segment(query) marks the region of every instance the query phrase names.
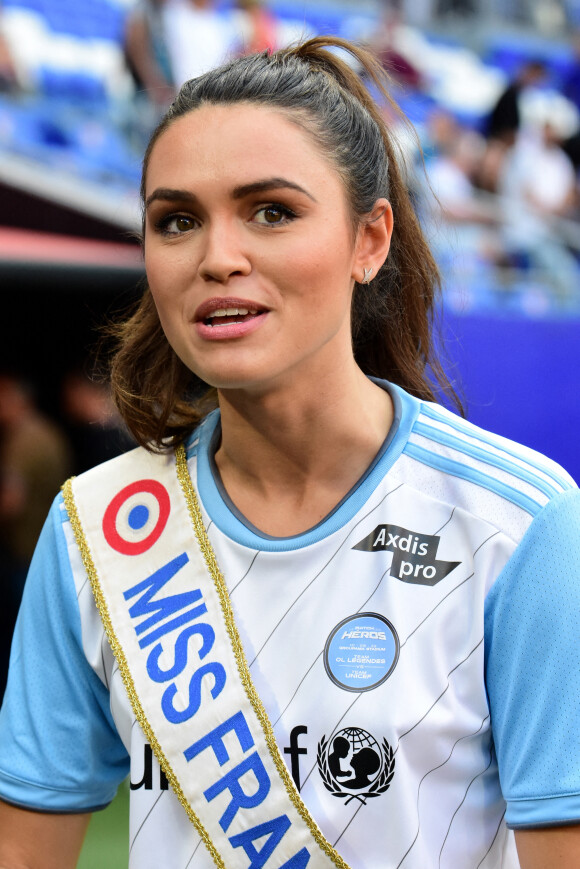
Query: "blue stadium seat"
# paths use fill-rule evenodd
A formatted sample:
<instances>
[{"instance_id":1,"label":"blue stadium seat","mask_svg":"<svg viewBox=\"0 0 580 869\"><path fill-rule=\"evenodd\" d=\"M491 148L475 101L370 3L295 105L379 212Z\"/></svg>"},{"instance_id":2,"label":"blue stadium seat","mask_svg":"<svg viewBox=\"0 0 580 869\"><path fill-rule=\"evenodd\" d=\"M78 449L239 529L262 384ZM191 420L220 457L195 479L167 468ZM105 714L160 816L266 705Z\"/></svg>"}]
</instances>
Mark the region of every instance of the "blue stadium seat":
<instances>
[{"instance_id":1,"label":"blue stadium seat","mask_svg":"<svg viewBox=\"0 0 580 869\"><path fill-rule=\"evenodd\" d=\"M104 83L98 78L87 73L78 71L59 70L51 67L42 67L39 71L39 82L42 93L46 96L52 98L64 98L94 105L105 105L108 98Z\"/></svg>"}]
</instances>

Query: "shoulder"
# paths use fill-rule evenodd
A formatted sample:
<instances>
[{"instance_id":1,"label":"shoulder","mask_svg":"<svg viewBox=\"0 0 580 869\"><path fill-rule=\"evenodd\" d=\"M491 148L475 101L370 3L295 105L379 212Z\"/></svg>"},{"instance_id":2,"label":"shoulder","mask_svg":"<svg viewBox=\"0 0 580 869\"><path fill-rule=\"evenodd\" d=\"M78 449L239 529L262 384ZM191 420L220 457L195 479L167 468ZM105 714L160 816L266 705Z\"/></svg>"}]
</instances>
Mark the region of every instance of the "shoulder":
<instances>
[{"instance_id":1,"label":"shoulder","mask_svg":"<svg viewBox=\"0 0 580 869\"><path fill-rule=\"evenodd\" d=\"M399 457L396 463L396 472L409 487L487 523L517 545L537 518L550 505L564 511L564 501L578 499L578 488L568 473L557 463L530 448L476 426L441 406L412 397L398 387L390 387L396 404L400 405L400 420L397 440Z\"/></svg>"},{"instance_id":2,"label":"shoulder","mask_svg":"<svg viewBox=\"0 0 580 869\"><path fill-rule=\"evenodd\" d=\"M555 496L577 488L571 476L558 464L535 450L474 425L441 406L426 402L419 402L415 420L405 450L406 454L427 465L460 480L493 493L527 512L533 517Z\"/></svg>"}]
</instances>

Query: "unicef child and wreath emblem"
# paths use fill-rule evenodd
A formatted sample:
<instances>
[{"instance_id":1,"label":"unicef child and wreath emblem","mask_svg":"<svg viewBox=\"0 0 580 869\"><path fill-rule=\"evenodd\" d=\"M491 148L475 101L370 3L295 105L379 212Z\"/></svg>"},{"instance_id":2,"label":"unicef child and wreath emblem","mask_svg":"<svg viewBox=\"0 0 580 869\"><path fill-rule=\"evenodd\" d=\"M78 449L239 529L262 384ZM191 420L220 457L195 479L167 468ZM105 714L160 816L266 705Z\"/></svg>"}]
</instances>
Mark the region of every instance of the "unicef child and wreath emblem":
<instances>
[{"instance_id":1,"label":"unicef child and wreath emblem","mask_svg":"<svg viewBox=\"0 0 580 869\"><path fill-rule=\"evenodd\" d=\"M378 796L388 789L394 775L395 767L394 751L384 738L381 746L369 732L360 728L350 727L335 733L329 741L323 736L318 745L317 760L319 771L325 786L335 797L345 799L345 806L354 799L365 804L367 799Z\"/></svg>"}]
</instances>

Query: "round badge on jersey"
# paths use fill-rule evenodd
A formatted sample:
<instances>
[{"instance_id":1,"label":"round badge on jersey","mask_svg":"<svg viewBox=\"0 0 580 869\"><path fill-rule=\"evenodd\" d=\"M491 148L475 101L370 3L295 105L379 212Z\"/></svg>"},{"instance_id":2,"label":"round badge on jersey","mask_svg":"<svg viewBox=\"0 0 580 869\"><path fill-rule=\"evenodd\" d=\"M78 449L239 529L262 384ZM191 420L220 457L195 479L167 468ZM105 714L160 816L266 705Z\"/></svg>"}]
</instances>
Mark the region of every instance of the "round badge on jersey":
<instances>
[{"instance_id":1,"label":"round badge on jersey","mask_svg":"<svg viewBox=\"0 0 580 869\"><path fill-rule=\"evenodd\" d=\"M358 692L372 690L382 684L392 673L398 661L400 645L397 633L393 625L381 615L376 613L362 613L348 617L339 623L330 634L325 645L324 660L326 671L332 681L341 688L348 691Z\"/></svg>"},{"instance_id":2,"label":"round badge on jersey","mask_svg":"<svg viewBox=\"0 0 580 869\"><path fill-rule=\"evenodd\" d=\"M105 512L103 520L103 530L106 540L113 549L125 555L139 555L149 550L162 534L170 514L170 499L167 490L157 480L143 479L126 486L112 499Z\"/></svg>"}]
</instances>

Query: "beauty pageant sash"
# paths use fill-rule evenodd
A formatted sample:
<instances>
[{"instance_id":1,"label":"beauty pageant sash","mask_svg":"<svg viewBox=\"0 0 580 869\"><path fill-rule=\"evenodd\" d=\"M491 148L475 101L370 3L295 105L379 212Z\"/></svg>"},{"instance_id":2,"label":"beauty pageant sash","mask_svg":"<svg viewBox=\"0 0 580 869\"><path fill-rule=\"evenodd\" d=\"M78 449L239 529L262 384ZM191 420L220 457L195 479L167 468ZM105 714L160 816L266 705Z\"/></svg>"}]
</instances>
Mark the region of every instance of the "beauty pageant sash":
<instances>
[{"instance_id":1,"label":"beauty pageant sash","mask_svg":"<svg viewBox=\"0 0 580 869\"><path fill-rule=\"evenodd\" d=\"M181 446L175 454L156 455L139 448L69 481L62 487L67 511L100 614L137 719L175 793L217 865L229 869L298 869L349 868L321 833L302 802L276 744L271 724L253 685L234 620L226 587L204 528L198 501L188 471L185 451Z\"/></svg>"}]
</instances>

